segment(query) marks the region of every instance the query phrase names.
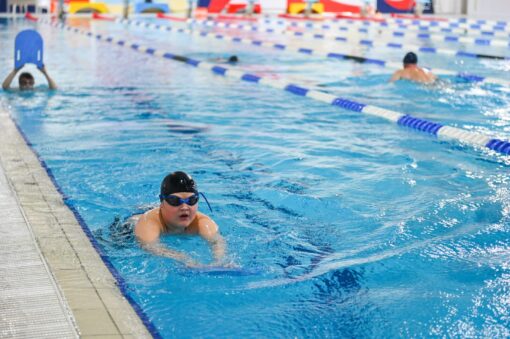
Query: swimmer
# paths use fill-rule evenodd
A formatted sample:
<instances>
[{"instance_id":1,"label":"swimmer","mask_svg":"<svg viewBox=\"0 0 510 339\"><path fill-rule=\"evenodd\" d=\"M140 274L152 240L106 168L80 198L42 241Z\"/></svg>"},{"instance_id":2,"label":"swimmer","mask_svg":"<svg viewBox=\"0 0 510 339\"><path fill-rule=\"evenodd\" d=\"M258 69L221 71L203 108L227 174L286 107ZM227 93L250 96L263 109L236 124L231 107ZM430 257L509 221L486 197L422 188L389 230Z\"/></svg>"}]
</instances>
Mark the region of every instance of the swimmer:
<instances>
[{"instance_id":1,"label":"swimmer","mask_svg":"<svg viewBox=\"0 0 510 339\"><path fill-rule=\"evenodd\" d=\"M235 55L233 55L227 58L217 58L213 60L212 61L216 63L220 63L237 64L235 63L239 62L239 58Z\"/></svg>"},{"instance_id":2,"label":"swimmer","mask_svg":"<svg viewBox=\"0 0 510 339\"><path fill-rule=\"evenodd\" d=\"M18 80L19 86L19 90L25 91L26 90L33 90L35 82L34 78L32 74L27 72L20 73ZM15 68L6 78L1 86L5 90L10 90L11 88L10 86L14 78L21 69L22 68ZM51 90L57 90L57 85L53 80L48 74L44 66L40 67L42 68L38 68L45 77L48 83L48 88Z\"/></svg>"},{"instance_id":3,"label":"swimmer","mask_svg":"<svg viewBox=\"0 0 510 339\"><path fill-rule=\"evenodd\" d=\"M417 56L414 52L409 52L404 56L403 62L404 68L401 70L397 70L393 75L390 80L392 82L399 80L409 80L420 83L429 84L433 83L437 78L435 75L417 66L418 60Z\"/></svg>"},{"instance_id":4,"label":"swimmer","mask_svg":"<svg viewBox=\"0 0 510 339\"><path fill-rule=\"evenodd\" d=\"M215 261L209 266L224 266L226 247L224 240L218 231L218 226L210 217L198 211L199 194L195 181L186 173L178 171L166 176L161 184L160 195L160 206L150 210L140 216L135 226L135 235L143 248L155 254L174 259L190 267L196 268L206 266L199 263L186 254L166 247L159 242L160 236L165 235L198 235L207 241L210 246Z\"/></svg>"}]
</instances>

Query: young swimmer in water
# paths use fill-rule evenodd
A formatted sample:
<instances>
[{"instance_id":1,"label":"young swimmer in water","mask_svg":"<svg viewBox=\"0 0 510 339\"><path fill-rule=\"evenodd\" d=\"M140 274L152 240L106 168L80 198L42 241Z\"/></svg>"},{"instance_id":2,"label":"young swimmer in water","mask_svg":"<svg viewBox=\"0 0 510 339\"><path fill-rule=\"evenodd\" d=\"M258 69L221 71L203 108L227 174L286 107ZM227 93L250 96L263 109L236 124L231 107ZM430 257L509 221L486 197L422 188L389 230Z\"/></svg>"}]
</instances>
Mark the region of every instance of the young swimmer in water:
<instances>
[{"instance_id":1,"label":"young swimmer in water","mask_svg":"<svg viewBox=\"0 0 510 339\"><path fill-rule=\"evenodd\" d=\"M23 72L18 79L19 86L19 90L25 91L26 90L33 90L35 82L32 74L27 72ZM2 88L5 90L10 90L11 88L10 86L14 78L21 69L22 68L14 68L11 72L5 79L2 84ZM46 70L44 64L39 70L45 77L48 83L48 87L51 91L57 89L57 86L53 79L49 75Z\"/></svg>"},{"instance_id":2,"label":"young swimmer in water","mask_svg":"<svg viewBox=\"0 0 510 339\"><path fill-rule=\"evenodd\" d=\"M435 75L417 66L418 60L417 56L414 52L410 52L405 55L403 61L403 65L405 67L401 70L397 70L393 75L390 80L392 82L403 79L426 84L431 84L435 82L437 78Z\"/></svg>"},{"instance_id":3,"label":"young swimmer in water","mask_svg":"<svg viewBox=\"0 0 510 339\"><path fill-rule=\"evenodd\" d=\"M166 247L159 242L160 236L165 235L199 235L209 243L215 261L209 266L224 266L226 248L225 241L219 233L217 224L206 215L198 211L199 194L195 181L186 173L178 171L166 176L161 184L160 197L161 205L149 211L140 216L135 226L135 235L143 248L155 254L171 258L191 267L197 268L206 266L195 261L186 254Z\"/></svg>"}]
</instances>

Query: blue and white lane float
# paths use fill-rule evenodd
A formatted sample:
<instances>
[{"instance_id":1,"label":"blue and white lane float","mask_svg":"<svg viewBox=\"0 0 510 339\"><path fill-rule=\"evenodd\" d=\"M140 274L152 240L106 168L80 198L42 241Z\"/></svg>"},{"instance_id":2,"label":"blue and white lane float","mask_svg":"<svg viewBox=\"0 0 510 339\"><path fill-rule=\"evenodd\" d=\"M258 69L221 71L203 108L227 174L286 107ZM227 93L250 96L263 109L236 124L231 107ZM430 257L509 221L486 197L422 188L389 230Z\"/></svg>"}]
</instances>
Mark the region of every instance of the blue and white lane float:
<instances>
[{"instance_id":1,"label":"blue and white lane float","mask_svg":"<svg viewBox=\"0 0 510 339\"><path fill-rule=\"evenodd\" d=\"M364 21L346 20L333 22L347 23L351 25L368 27L369 26L380 29L385 28L395 28L407 30L429 30L435 32L453 33L479 35L493 35L507 39L509 38L510 28L499 26L460 25L453 24L447 25L437 25L429 22L411 23L407 24L407 23L388 20L384 22Z\"/></svg>"},{"instance_id":2,"label":"blue and white lane float","mask_svg":"<svg viewBox=\"0 0 510 339\"><path fill-rule=\"evenodd\" d=\"M364 22L349 20L339 22L333 21L326 23L300 22L290 22L273 19L265 19L263 23L281 26L301 27L306 28L326 30L333 30L350 31L362 33L367 33L371 30L378 31L384 30L397 31L406 30L404 31L415 30L421 31L425 30L426 26L410 26L381 23ZM510 32L507 36L505 33L494 31L482 31L480 32L470 32L471 35L482 35L480 36L493 35L506 40L510 37ZM466 30L464 29L440 28L442 29L431 29L432 32L443 34L450 33L462 35L466 35Z\"/></svg>"},{"instance_id":3,"label":"blue and white lane float","mask_svg":"<svg viewBox=\"0 0 510 339\"><path fill-rule=\"evenodd\" d=\"M411 26L411 25L418 26L425 26L445 28L458 28L470 30L484 30L506 32L510 32L510 26L506 22L496 23L472 23L450 22L438 22L430 21L430 22L408 19L403 19L387 18L386 22L393 24Z\"/></svg>"},{"instance_id":4,"label":"blue and white lane float","mask_svg":"<svg viewBox=\"0 0 510 339\"><path fill-rule=\"evenodd\" d=\"M320 40L333 40L339 42L343 42L360 45L399 49L406 50L413 50L425 53L440 54L456 57L465 58L481 58L503 60L510 60L510 57L492 55L486 54L465 52L466 51L443 48L426 47L418 45L389 42L385 42L368 39L363 39L350 36L340 36L318 33L313 33L290 31L276 31L270 28L260 28L255 25L239 24L233 24L221 22L209 21L190 21L190 23L204 26L230 29L230 28L253 32L258 32L274 34L281 34Z\"/></svg>"},{"instance_id":5,"label":"blue and white lane float","mask_svg":"<svg viewBox=\"0 0 510 339\"><path fill-rule=\"evenodd\" d=\"M410 25L382 22L358 21L348 20L342 21L334 21L330 23L315 24L315 26L320 26L324 29L340 29L345 30L350 28L355 29L363 28L366 29L381 30L383 29L427 32L439 34L457 34L463 36L467 35L484 36L488 36L508 40L510 37L510 26L509 31L503 30L493 30L489 29L479 30L457 27L441 27L428 24L414 25ZM300 23L294 22L287 22L279 20L275 23L279 25L295 25ZM270 23L275 21L273 21L266 18L265 23ZM301 24L305 24L310 27L309 22L301 22Z\"/></svg>"},{"instance_id":6,"label":"blue and white lane float","mask_svg":"<svg viewBox=\"0 0 510 339\"><path fill-rule=\"evenodd\" d=\"M497 20L481 19L459 18L441 18L447 21L439 21L439 23L458 24L464 24L485 25L506 26L510 23L505 20ZM412 21L416 22L421 20L414 18L393 18L389 17L390 20L398 21L400 20L405 22L408 21ZM433 20L429 22L434 22Z\"/></svg>"},{"instance_id":7,"label":"blue and white lane float","mask_svg":"<svg viewBox=\"0 0 510 339\"><path fill-rule=\"evenodd\" d=\"M364 26L366 27L371 26L379 28L385 28L397 26L404 29L408 29L412 26L430 27L434 27L450 29L462 29L463 34L467 31L482 31L493 32L510 33L510 26L494 25L495 26L472 25L459 23L449 24L437 24L429 22L417 21L407 23L399 19L384 19L387 21L365 21L346 19L334 19L332 20L328 20L322 23L332 26L347 24L357 26ZM293 21L276 19L273 17L266 17L266 22L271 21L279 25L286 25L297 22ZM305 22L303 23L311 24L311 22Z\"/></svg>"},{"instance_id":8,"label":"blue and white lane float","mask_svg":"<svg viewBox=\"0 0 510 339\"><path fill-rule=\"evenodd\" d=\"M442 35L426 33L422 33L406 32L389 30L385 30L378 33L383 37L402 38L408 38L443 42L450 43L461 43L479 45L489 46L510 47L510 43L508 40L490 39L483 37L478 38L458 36L459 35ZM293 22L288 24L290 26L310 29L337 29L347 31L352 30L353 27L340 26L338 27L322 24L299 22ZM366 25L366 27L357 28L357 32L362 33L369 33L370 30L375 30L377 29ZM380 28L376 30L380 30Z\"/></svg>"},{"instance_id":9,"label":"blue and white lane float","mask_svg":"<svg viewBox=\"0 0 510 339\"><path fill-rule=\"evenodd\" d=\"M370 29L377 30L379 37L383 37L391 39L396 38L406 38L406 37L437 41L453 43L460 42L468 44L501 46L506 47L510 47L510 43L506 40L494 39L488 39L485 37L479 37L475 38L456 35L437 34L420 31L420 33L409 33L393 30L386 30L382 33L380 29L368 27L362 24L362 27L338 26L333 26L330 24L320 24L300 22L287 22L279 20L270 20L266 19L265 23L275 23L286 26L326 30L333 30L337 29L342 31L368 34ZM252 31L256 31L259 25L239 24L232 24L208 20L201 20L189 19L184 21L178 21L193 24L199 24L211 26L226 27L234 28L236 26L249 31L252 26ZM477 54L483 57L497 59L503 59L506 57L501 57L482 54ZM358 21L350 21L357 25L361 23ZM266 29L266 32L275 32L271 29ZM458 33L464 35L464 30ZM477 55L473 53L466 53L470 55ZM504 38L509 39L510 35ZM344 37L337 37L341 39Z\"/></svg>"},{"instance_id":10,"label":"blue and white lane float","mask_svg":"<svg viewBox=\"0 0 510 339\"><path fill-rule=\"evenodd\" d=\"M487 36L502 39L508 40L510 37L510 31L504 31L488 29L475 30L466 28L450 27L442 27L426 25L407 25L397 24L388 27L394 27L398 29L405 30L410 30L415 31L437 33L443 34L447 33L452 34L464 35ZM382 27L387 27L384 25L382 25Z\"/></svg>"},{"instance_id":11,"label":"blue and white lane float","mask_svg":"<svg viewBox=\"0 0 510 339\"><path fill-rule=\"evenodd\" d=\"M506 31L484 30L470 30L466 28L448 27L442 27L426 25L414 25L392 24L387 24L381 23L380 26L371 26L375 29L380 30L389 28L393 30L417 31L419 32L441 34L443 35L448 34L455 34L460 36L464 36L469 35L478 37L482 38L487 36L504 40L510 39L510 33ZM357 27L370 27L370 25L363 23L359 24L355 23L353 25Z\"/></svg>"},{"instance_id":12,"label":"blue and white lane float","mask_svg":"<svg viewBox=\"0 0 510 339\"><path fill-rule=\"evenodd\" d=\"M383 21L372 21L352 20L347 18L343 19L337 19L335 18L323 21L324 23L335 24L342 23L357 24L361 23L366 26L371 25L379 25L383 27L387 26L391 24L396 24L402 26L418 25L419 26L436 26L448 28L461 28L465 30L486 30L504 32L510 32L510 23L506 21L480 20L463 18L457 19L450 19L446 22L427 21L414 19L392 18L385 17ZM265 20L278 21L278 24L286 25L293 21L278 19L271 15L262 15L260 19Z\"/></svg>"},{"instance_id":13,"label":"blue and white lane float","mask_svg":"<svg viewBox=\"0 0 510 339\"><path fill-rule=\"evenodd\" d=\"M362 63L373 64L393 70L397 70L402 68L402 64L395 62L388 62L383 60L368 58L358 55L350 55L339 53L335 51L327 51L320 49L312 49L308 47L296 47L283 44L245 38L235 37L227 35L202 31L198 31L182 28L174 28L170 26L161 25L126 19L116 19L115 22L128 24L134 26L160 30L170 32L175 32L189 34L204 37L211 37L220 40L256 46L271 48L281 51L288 51L295 52L307 55L313 55L336 59L346 60L350 60ZM427 68L432 72L439 75L454 76L472 82L494 84L504 86L510 86L510 81L502 79L490 77L483 77L478 75L463 73L442 69L437 69Z\"/></svg>"},{"instance_id":14,"label":"blue and white lane float","mask_svg":"<svg viewBox=\"0 0 510 339\"><path fill-rule=\"evenodd\" d=\"M100 41L104 41L119 46L130 48L139 52L154 56L181 62L191 66L212 71L214 74L243 81L265 85L273 88L280 89L293 94L306 97L348 110L382 118L402 126L433 135L440 139L455 141L476 147L485 148L506 155L510 155L510 142L493 137L468 131L419 118L409 115L375 106L365 104L332 95L321 91L309 89L299 84L266 78L262 76L243 72L239 69L230 68L224 65L218 65L177 55L124 40L71 27L64 24L50 21L46 19L40 19L37 21L68 31L81 34Z\"/></svg>"}]
</instances>

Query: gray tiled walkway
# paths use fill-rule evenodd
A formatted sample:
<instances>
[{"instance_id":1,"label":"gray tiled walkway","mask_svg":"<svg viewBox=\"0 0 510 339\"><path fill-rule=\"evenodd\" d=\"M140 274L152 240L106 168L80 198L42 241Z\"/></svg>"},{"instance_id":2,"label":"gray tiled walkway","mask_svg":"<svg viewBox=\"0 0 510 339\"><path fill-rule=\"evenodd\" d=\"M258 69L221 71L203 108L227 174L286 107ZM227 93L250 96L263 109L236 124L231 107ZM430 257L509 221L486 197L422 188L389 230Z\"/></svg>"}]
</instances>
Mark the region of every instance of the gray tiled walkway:
<instances>
[{"instance_id":1,"label":"gray tiled walkway","mask_svg":"<svg viewBox=\"0 0 510 339\"><path fill-rule=\"evenodd\" d=\"M116 281L103 262L58 192L34 153L26 144L9 115L8 109L0 98L0 338L57 338L76 337L78 332L81 338L151 338L150 334L139 317L117 287Z\"/></svg>"},{"instance_id":2,"label":"gray tiled walkway","mask_svg":"<svg viewBox=\"0 0 510 339\"><path fill-rule=\"evenodd\" d=\"M42 258L32 233L21 211L5 176L3 169L0 165L0 309L0 338L74 338L78 336L71 317L55 283Z\"/></svg>"}]
</instances>

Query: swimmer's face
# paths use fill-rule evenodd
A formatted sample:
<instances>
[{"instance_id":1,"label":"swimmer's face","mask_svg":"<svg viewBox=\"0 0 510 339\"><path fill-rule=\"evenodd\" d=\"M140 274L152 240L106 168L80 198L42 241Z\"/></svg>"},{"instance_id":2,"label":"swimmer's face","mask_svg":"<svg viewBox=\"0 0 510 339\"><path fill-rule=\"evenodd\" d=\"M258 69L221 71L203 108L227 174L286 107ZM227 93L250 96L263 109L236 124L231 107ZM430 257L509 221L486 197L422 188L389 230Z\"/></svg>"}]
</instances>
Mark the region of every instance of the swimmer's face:
<instances>
[{"instance_id":1,"label":"swimmer's face","mask_svg":"<svg viewBox=\"0 0 510 339\"><path fill-rule=\"evenodd\" d=\"M163 218L166 224L169 225L180 228L184 228L188 227L195 218L198 208L198 203L191 206L185 203L178 206L174 206L170 205L167 201L163 200L161 204L161 210ZM189 198L191 196L195 193L185 192L181 192L172 194L183 199Z\"/></svg>"},{"instance_id":2,"label":"swimmer's face","mask_svg":"<svg viewBox=\"0 0 510 339\"><path fill-rule=\"evenodd\" d=\"M19 86L20 90L29 90L33 89L34 85L34 79L25 77L21 78L20 76L19 82Z\"/></svg>"}]
</instances>

